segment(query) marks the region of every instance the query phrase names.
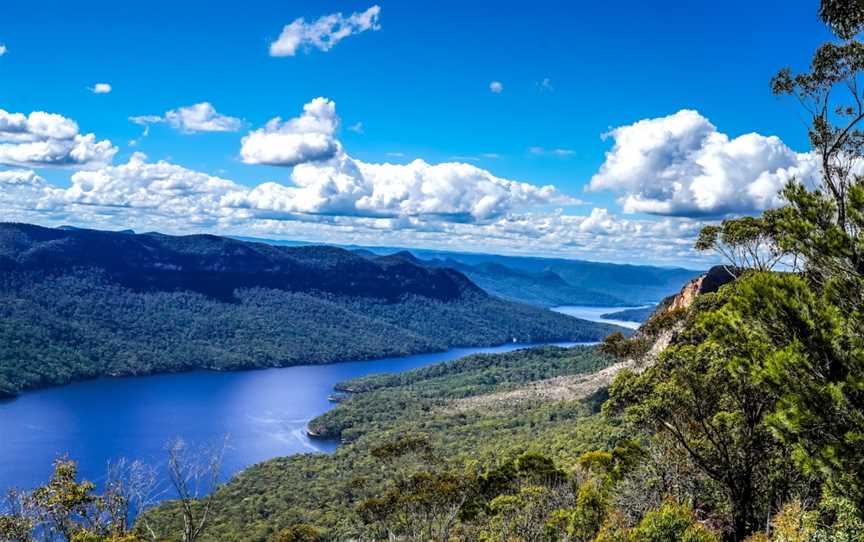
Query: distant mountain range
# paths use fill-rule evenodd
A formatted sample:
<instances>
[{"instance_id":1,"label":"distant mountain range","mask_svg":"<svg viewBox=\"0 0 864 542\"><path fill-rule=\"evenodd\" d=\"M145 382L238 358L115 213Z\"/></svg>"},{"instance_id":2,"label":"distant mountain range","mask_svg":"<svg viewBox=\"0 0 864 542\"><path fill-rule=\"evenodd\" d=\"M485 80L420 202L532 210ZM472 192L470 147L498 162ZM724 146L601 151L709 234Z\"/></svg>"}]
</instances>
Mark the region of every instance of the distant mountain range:
<instances>
[{"instance_id":1,"label":"distant mountain range","mask_svg":"<svg viewBox=\"0 0 864 542\"><path fill-rule=\"evenodd\" d=\"M202 368L223 370L375 358L438 350L457 345L488 345L506 342L591 341L600 340L615 327L580 320L490 295L461 272L437 262L423 262L405 254L379 256L326 246L276 246L208 235L174 237L156 233L108 232L70 228L53 229L23 224L0 224L0 395L11 395L21 390L103 375L129 375Z\"/></svg>"},{"instance_id":2,"label":"distant mountain range","mask_svg":"<svg viewBox=\"0 0 864 542\"><path fill-rule=\"evenodd\" d=\"M453 252L420 249L344 246L356 253L368 257L397 254L403 258L410 257L416 264L457 269L490 294L503 298L545 307L564 305L629 306L655 303L674 293L685 283L702 273L698 270L640 265L633 265L538 257L525 257ZM301 242L266 240L257 240L275 245L302 246Z\"/></svg>"}]
</instances>

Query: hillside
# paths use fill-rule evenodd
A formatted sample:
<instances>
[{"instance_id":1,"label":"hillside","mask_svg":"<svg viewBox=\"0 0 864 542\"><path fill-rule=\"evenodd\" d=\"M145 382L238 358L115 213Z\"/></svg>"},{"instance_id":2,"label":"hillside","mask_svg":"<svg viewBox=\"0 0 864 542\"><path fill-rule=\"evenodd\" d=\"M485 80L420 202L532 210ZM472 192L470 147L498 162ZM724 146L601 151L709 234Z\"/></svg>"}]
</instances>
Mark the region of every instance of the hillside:
<instances>
[{"instance_id":1,"label":"hillside","mask_svg":"<svg viewBox=\"0 0 864 542\"><path fill-rule=\"evenodd\" d=\"M361 247L354 245L344 247L359 255L369 258L397 255L410 258L417 264L458 269L484 290L495 296L544 307L563 305L622 306L654 303L676 292L683 283L699 275L700 271L690 269L610 263L558 258L504 256L500 255L386 247ZM305 242L244 238L278 246L306 246Z\"/></svg>"},{"instance_id":2,"label":"hillside","mask_svg":"<svg viewBox=\"0 0 864 542\"><path fill-rule=\"evenodd\" d=\"M617 264L558 258L526 257L414 250L414 255L424 260L448 260L475 267L479 266L498 265L513 271L534 275L553 274L570 287L571 292L578 290L585 295L596 295L599 302L586 304L606 305L609 298L620 301L608 305L636 305L656 302L677 291L683 283L701 273L692 269L658 267L654 266Z\"/></svg>"},{"instance_id":3,"label":"hillside","mask_svg":"<svg viewBox=\"0 0 864 542\"><path fill-rule=\"evenodd\" d=\"M69 229L53 229L21 224L0 224L0 395L11 395L26 389L104 375L133 375L198 368L228 370L404 355L462 345L489 345L512 341L537 342L559 340L596 341L606 335L612 328L493 298L453 269L419 266L399 258L374 261L334 247L279 247L204 235L173 237L156 233L138 234Z\"/></svg>"},{"instance_id":4,"label":"hillside","mask_svg":"<svg viewBox=\"0 0 864 542\"><path fill-rule=\"evenodd\" d=\"M211 526L202 536L205 541L273 541L277 532L293 524L306 523L321 528L327 535L321 540L382 539L369 536L376 527L363 512L364 504L386 493L394 479L410 472L441 469L466 462L491 468L521 458L525 452L548 454L562 465L575 465L580 453L606 445L620 436L621 430L596 414L602 396L573 396L564 401L539 399L507 405L459 407L467 400L511 391L545 379L574 377L606 367L613 361L588 347L561 348L544 347L497 355L477 355L401 374L376 376L344 383L339 387L355 389L360 392L313 422L311 426L349 442L330 454L309 454L273 459L246 470L216 492ZM381 451L390 444L419 437L432 453L408 453L388 464ZM175 509L170 502L148 516L158 532L171 532ZM465 472L466 482L474 475Z\"/></svg>"},{"instance_id":5,"label":"hillside","mask_svg":"<svg viewBox=\"0 0 864 542\"><path fill-rule=\"evenodd\" d=\"M552 270L534 271L519 270L494 262L486 262L470 265L451 258L442 260L436 259L427 262L432 265L457 269L490 294L503 298L543 307L550 307L566 305L621 306L628 304L624 298L595 290L585 286L575 286L567 282L558 274Z\"/></svg>"}]
</instances>

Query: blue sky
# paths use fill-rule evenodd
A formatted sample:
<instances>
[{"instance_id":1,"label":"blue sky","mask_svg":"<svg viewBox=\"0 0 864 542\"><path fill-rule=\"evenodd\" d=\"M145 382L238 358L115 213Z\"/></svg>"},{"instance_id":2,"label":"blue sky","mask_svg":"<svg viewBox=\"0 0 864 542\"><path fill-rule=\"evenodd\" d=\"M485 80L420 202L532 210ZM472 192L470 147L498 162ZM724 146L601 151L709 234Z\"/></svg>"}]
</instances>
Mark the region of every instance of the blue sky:
<instances>
[{"instance_id":1,"label":"blue sky","mask_svg":"<svg viewBox=\"0 0 864 542\"><path fill-rule=\"evenodd\" d=\"M805 167L790 152L807 152L806 132L794 103L771 96L767 81L783 65L804 69L814 48L831 37L816 17L816 1L720 2L543 2L381 2L373 26L349 35L327 50L302 44L292 56L271 56L270 47L287 25L302 17L307 25L328 14L363 14L372 2L327 2L247 1L241 5L213 2L41 2L37 10L32 2L11 1L0 4L0 42L7 50L0 58L0 109L10 113L59 113L117 148L108 167L126 164L134 152L144 153L148 164L162 160L190 171L223 178L250 189L268 181L295 187L291 164L262 165L241 157L241 139L277 116L285 120L299 116L304 105L320 95L332 101L341 124L332 136L344 153L361 163L464 162L498 178L539 186L554 185L561 197L532 196L495 203L495 212L439 211L433 202L411 202L400 207L413 211L365 210L339 203L278 210L244 198L245 216L207 217L186 225L136 208L132 213L94 211L92 202L64 194L65 203L6 209L7 217L43 223L75 222L96 227L129 224L173 231L209 231L324 240L476 249L488 246L496 252L557 254L596 259L682 263L690 258L684 242L699 223L768 206L763 193L757 203L736 204L742 181L720 203L693 203L699 194L673 195L657 181L674 183L668 172L697 176L714 155L659 172L618 164L587 193L585 189L606 165L617 138L600 136L612 129L693 109L699 116L674 121L710 140L705 121L732 140L749 132L780 137L786 161L752 164L753 174ZM634 224L668 223L675 250L638 252L639 245L599 251L608 244L574 236L556 244L539 213L626 221L617 235L629 235ZM204 101L220 114L243 122L241 129L187 133L165 122L152 123L146 138L130 116L157 115ZM94 168L8 162L0 170L32 171L54 189L70 189L75 171ZM535 233L514 234L530 212ZM439 182L475 182L447 172ZM90 90L99 82L111 84L111 92L98 94ZM506 235L492 228L493 222L509 219ZM136 207L127 193L114 208ZM760 153L773 143L761 141L754 147ZM489 90L493 81L501 82L501 92ZM665 240L659 231L653 240L660 247ZM614 235L611 221L603 235Z\"/></svg>"}]
</instances>

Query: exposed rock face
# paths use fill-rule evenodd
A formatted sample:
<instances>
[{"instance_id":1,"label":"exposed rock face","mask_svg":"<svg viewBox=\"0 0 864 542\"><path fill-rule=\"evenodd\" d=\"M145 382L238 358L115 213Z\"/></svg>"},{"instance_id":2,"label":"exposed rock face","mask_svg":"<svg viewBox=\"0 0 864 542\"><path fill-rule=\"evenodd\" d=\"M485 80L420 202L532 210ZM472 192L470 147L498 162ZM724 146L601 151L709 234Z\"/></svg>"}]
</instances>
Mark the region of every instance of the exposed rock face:
<instances>
[{"instance_id":1,"label":"exposed rock face","mask_svg":"<svg viewBox=\"0 0 864 542\"><path fill-rule=\"evenodd\" d=\"M664 299L658 306L654 313L639 329L644 332L652 321L656 321L659 317L677 310L688 309L699 295L716 292L722 286L732 281L740 274L740 270L726 266L719 265L713 267L703 274L693 279L684 285L679 293Z\"/></svg>"},{"instance_id":2,"label":"exposed rock face","mask_svg":"<svg viewBox=\"0 0 864 542\"><path fill-rule=\"evenodd\" d=\"M705 276L703 275L692 280L684 286L678 294L674 296L671 303L665 312L667 312L684 309L688 308L693 302L697 296L701 293L702 286Z\"/></svg>"}]
</instances>

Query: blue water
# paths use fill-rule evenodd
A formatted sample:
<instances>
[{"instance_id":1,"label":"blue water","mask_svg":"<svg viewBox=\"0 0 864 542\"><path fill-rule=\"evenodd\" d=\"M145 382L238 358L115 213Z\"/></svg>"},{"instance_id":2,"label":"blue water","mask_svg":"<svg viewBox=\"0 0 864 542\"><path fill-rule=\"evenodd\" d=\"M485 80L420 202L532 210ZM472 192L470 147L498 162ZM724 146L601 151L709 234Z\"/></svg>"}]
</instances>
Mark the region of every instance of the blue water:
<instances>
[{"instance_id":1,"label":"blue water","mask_svg":"<svg viewBox=\"0 0 864 542\"><path fill-rule=\"evenodd\" d=\"M609 307L577 306L560 306L551 308L553 311L588 320L616 325L630 329L637 329L641 323L622 320L602 318L602 315L619 311L646 307L646 304L641 306Z\"/></svg>"},{"instance_id":2,"label":"blue water","mask_svg":"<svg viewBox=\"0 0 864 542\"><path fill-rule=\"evenodd\" d=\"M52 461L64 454L77 461L83 477L98 482L103 478L108 462L123 458L143 461L157 466L165 463L165 443L179 436L191 444L211 445L229 437L222 475L226 478L251 465L275 457L297 453L332 451L336 445L332 442L312 441L304 434L307 422L335 406L327 400L335 383L351 378L375 373L404 371L480 352L504 352L527 346L516 344L488 348L457 348L445 352L368 361L225 373L199 371L186 373L126 378L106 378L27 393L11 401L0 402L0 493L11 487L28 489L45 482L50 474Z\"/></svg>"}]
</instances>

